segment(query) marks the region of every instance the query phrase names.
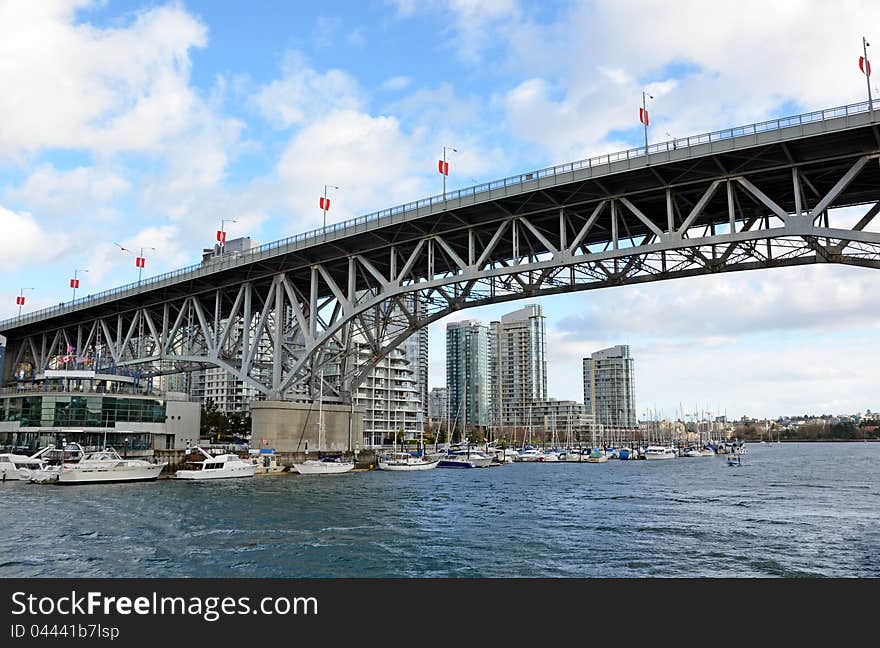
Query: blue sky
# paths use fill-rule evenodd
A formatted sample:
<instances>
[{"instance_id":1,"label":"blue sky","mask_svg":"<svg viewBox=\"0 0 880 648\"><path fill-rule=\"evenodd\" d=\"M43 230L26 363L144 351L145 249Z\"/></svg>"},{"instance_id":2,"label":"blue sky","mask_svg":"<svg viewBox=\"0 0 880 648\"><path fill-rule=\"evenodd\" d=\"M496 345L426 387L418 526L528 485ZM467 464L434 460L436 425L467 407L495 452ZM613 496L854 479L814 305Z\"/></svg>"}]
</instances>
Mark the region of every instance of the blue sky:
<instances>
[{"instance_id":1,"label":"blue sky","mask_svg":"<svg viewBox=\"0 0 880 648\"><path fill-rule=\"evenodd\" d=\"M865 86L856 64L865 25L880 24L878 3L852 2L840 7L818 2L677 2L520 2L513 0L465 0L301 3L254 1L248 3L16 0L0 4L0 79L7 90L0 99L0 222L8 240L0 259L0 318L16 314L15 297L21 287L32 287L26 308L38 308L70 298L68 281L75 268L83 268L81 290L88 294L136 279L134 264L113 245L157 247L147 255L148 275L195 263L223 217L237 220L228 231L267 243L319 225L317 198L325 184L337 184L330 219L341 220L440 192L435 164L444 144L460 149L451 158L450 188L641 144L638 110L642 89L651 92L652 140L661 140L863 99ZM877 406L874 372L880 309L873 272L851 268L813 267L597 291L546 299L551 396L581 400L580 357L601 347L629 342L636 358L639 408L726 410L730 416L855 411ZM444 384L444 322L431 327L431 384ZM519 304L460 312L455 318L496 319Z\"/></svg>"}]
</instances>

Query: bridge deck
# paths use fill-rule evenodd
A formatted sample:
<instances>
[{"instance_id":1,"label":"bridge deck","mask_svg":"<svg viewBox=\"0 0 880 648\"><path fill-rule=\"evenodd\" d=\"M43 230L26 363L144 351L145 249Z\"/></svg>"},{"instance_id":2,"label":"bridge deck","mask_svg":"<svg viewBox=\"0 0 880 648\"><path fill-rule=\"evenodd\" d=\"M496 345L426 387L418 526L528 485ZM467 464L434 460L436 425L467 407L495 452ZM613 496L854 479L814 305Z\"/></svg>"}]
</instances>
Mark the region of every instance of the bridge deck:
<instances>
[{"instance_id":1,"label":"bridge deck","mask_svg":"<svg viewBox=\"0 0 880 648\"><path fill-rule=\"evenodd\" d=\"M468 258L467 228L484 224L487 240L495 230L494 223L514 215L527 215L546 237L560 239L556 216L560 208L588 217L594 205L606 198L624 194L662 230L667 230L666 188L674 188L684 211L697 202L709 183L721 179L744 175L773 196L784 208L794 210L795 198L790 188L792 164L803 170L810 195L823 196L855 157L880 151L880 135L865 102L651 145L646 156L644 147L539 170L435 196L267 244L247 253L181 269L1 322L0 332L12 337L47 330L69 321L128 311L146 303L158 303L183 294L197 294L228 285L270 277L280 271L291 272L291 281L306 283L310 265L319 262L341 277L347 272L346 258L353 253L363 254L383 273L391 263L387 248L395 246L396 254L405 255L424 237L439 233L462 258ZM873 163L830 205L834 207L877 200L880 183L880 167ZM720 195L709 202L696 226L727 222L727 201ZM634 237L648 233L645 223L631 215L621 214L621 236ZM587 245L609 240L610 232L600 227L591 232ZM495 250L500 259L510 254L512 243L505 243ZM766 207L754 205L755 215L766 213Z\"/></svg>"}]
</instances>

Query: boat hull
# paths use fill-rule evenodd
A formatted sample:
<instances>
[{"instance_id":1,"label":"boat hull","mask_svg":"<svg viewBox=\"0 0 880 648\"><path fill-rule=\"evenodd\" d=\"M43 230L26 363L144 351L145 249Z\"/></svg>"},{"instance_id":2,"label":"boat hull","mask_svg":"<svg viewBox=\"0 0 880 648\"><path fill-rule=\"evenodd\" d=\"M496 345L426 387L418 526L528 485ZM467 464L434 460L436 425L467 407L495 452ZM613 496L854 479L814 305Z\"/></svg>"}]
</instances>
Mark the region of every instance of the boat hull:
<instances>
[{"instance_id":1,"label":"boat hull","mask_svg":"<svg viewBox=\"0 0 880 648\"><path fill-rule=\"evenodd\" d=\"M355 463L340 463L313 461L308 461L301 463L294 463L293 467L296 472L302 475L335 474L341 474L349 472L354 469Z\"/></svg>"},{"instance_id":2,"label":"boat hull","mask_svg":"<svg viewBox=\"0 0 880 648\"><path fill-rule=\"evenodd\" d=\"M225 479L253 477L255 475L256 467L252 465L239 467L229 471L217 470L178 470L175 475L175 479L200 480L204 480Z\"/></svg>"},{"instance_id":3,"label":"boat hull","mask_svg":"<svg viewBox=\"0 0 880 648\"><path fill-rule=\"evenodd\" d=\"M157 480L166 463L146 466L135 466L110 469L104 468L72 468L59 471L57 479L52 482L64 485L79 484L136 482Z\"/></svg>"},{"instance_id":4,"label":"boat hull","mask_svg":"<svg viewBox=\"0 0 880 648\"><path fill-rule=\"evenodd\" d=\"M438 466L439 461L428 462L424 462L420 464L400 464L392 462L391 463L380 460L378 464L380 470L397 471L418 471L434 469Z\"/></svg>"}]
</instances>

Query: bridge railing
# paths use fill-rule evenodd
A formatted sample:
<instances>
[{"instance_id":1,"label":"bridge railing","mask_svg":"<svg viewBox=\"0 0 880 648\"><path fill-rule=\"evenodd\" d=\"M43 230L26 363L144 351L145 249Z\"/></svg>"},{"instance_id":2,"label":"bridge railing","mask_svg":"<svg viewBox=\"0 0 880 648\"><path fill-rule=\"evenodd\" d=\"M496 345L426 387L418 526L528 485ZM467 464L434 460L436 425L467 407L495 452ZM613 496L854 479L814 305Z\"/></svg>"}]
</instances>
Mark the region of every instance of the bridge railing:
<instances>
[{"instance_id":1,"label":"bridge railing","mask_svg":"<svg viewBox=\"0 0 880 648\"><path fill-rule=\"evenodd\" d=\"M308 241L321 242L329 234L365 225L385 218L468 197L474 197L499 189L522 186L537 179L550 178L567 175L580 170L604 166L645 156L647 150L642 146L528 172L448 192L382 210L271 242L241 253L230 253L227 259L220 257L209 262L192 265L78 299L42 309L0 322L0 331L68 311L73 307L97 303L108 298L131 290L142 289L201 270L205 273L211 273L224 268L237 266L273 250ZM805 113L652 144L647 147L648 154L667 153L709 143L862 113L870 111L868 101Z\"/></svg>"}]
</instances>

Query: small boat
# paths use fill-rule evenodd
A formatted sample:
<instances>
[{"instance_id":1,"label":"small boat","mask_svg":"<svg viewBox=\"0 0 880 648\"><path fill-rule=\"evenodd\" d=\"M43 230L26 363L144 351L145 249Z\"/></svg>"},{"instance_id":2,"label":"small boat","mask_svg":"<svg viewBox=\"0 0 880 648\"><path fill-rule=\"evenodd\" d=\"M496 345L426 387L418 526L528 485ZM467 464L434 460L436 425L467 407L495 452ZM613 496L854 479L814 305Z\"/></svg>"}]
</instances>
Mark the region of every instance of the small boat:
<instances>
[{"instance_id":1,"label":"small boat","mask_svg":"<svg viewBox=\"0 0 880 648\"><path fill-rule=\"evenodd\" d=\"M542 461L544 460L544 456L542 452L534 448L527 448L519 452L518 457L514 460L522 462L529 462Z\"/></svg>"},{"instance_id":2,"label":"small boat","mask_svg":"<svg viewBox=\"0 0 880 648\"><path fill-rule=\"evenodd\" d=\"M646 447L645 454L647 460L668 459L674 459L677 455L675 449L669 446L652 446L654 445Z\"/></svg>"},{"instance_id":3,"label":"small boat","mask_svg":"<svg viewBox=\"0 0 880 648\"><path fill-rule=\"evenodd\" d=\"M618 450L618 459L623 460L628 460L633 458L632 453L632 449L625 447Z\"/></svg>"},{"instance_id":4,"label":"small boat","mask_svg":"<svg viewBox=\"0 0 880 648\"><path fill-rule=\"evenodd\" d=\"M560 455L559 460L565 462L582 462L586 459L586 455L577 449L569 449Z\"/></svg>"},{"instance_id":5,"label":"small boat","mask_svg":"<svg viewBox=\"0 0 880 648\"><path fill-rule=\"evenodd\" d=\"M379 456L378 464L379 470L398 471L414 471L434 469L438 466L439 460L427 460L422 457L416 457L405 452L395 452L388 455Z\"/></svg>"},{"instance_id":6,"label":"small boat","mask_svg":"<svg viewBox=\"0 0 880 648\"><path fill-rule=\"evenodd\" d=\"M493 459L476 450L459 449L449 452L439 460L438 467L445 468L478 468L489 467L494 463Z\"/></svg>"},{"instance_id":7,"label":"small boat","mask_svg":"<svg viewBox=\"0 0 880 648\"><path fill-rule=\"evenodd\" d=\"M274 449L249 450L250 458L256 467L255 474L259 475L264 474L277 474L285 471L286 467L278 462Z\"/></svg>"},{"instance_id":8,"label":"small boat","mask_svg":"<svg viewBox=\"0 0 880 648\"><path fill-rule=\"evenodd\" d=\"M699 448L692 446L691 447L685 448L681 456L686 457L702 457L703 455Z\"/></svg>"},{"instance_id":9,"label":"small boat","mask_svg":"<svg viewBox=\"0 0 880 648\"><path fill-rule=\"evenodd\" d=\"M549 450L543 452L543 462L560 462L560 454L555 450Z\"/></svg>"},{"instance_id":10,"label":"small boat","mask_svg":"<svg viewBox=\"0 0 880 648\"><path fill-rule=\"evenodd\" d=\"M701 456L715 456L716 452L713 448L707 446L700 450Z\"/></svg>"},{"instance_id":11,"label":"small boat","mask_svg":"<svg viewBox=\"0 0 880 648\"><path fill-rule=\"evenodd\" d=\"M126 482L153 481L157 479L168 462L154 463L139 459L123 459L112 447L96 452L82 453L82 457L77 463L62 463L57 472L57 479L52 480L59 484L84 484Z\"/></svg>"},{"instance_id":12,"label":"small boat","mask_svg":"<svg viewBox=\"0 0 880 648\"><path fill-rule=\"evenodd\" d=\"M256 472L256 467L253 463L234 454L221 454L213 456L197 446L194 450L196 455L202 455L202 460L191 459L185 462L187 468L176 471L175 479L199 480L233 478L253 477Z\"/></svg>"},{"instance_id":13,"label":"small boat","mask_svg":"<svg viewBox=\"0 0 880 648\"><path fill-rule=\"evenodd\" d=\"M589 463L604 463L608 461L608 457L606 453L600 449L596 448L591 451L585 461Z\"/></svg>"},{"instance_id":14,"label":"small boat","mask_svg":"<svg viewBox=\"0 0 880 648\"><path fill-rule=\"evenodd\" d=\"M324 457L317 460L310 459L300 463L294 463L293 467L296 472L303 475L328 474L340 474L349 472L354 469L355 465L353 461L345 461L338 457Z\"/></svg>"},{"instance_id":15,"label":"small boat","mask_svg":"<svg viewBox=\"0 0 880 648\"><path fill-rule=\"evenodd\" d=\"M727 457L727 465L730 466L741 467L741 459L740 455L736 454L735 455Z\"/></svg>"}]
</instances>

